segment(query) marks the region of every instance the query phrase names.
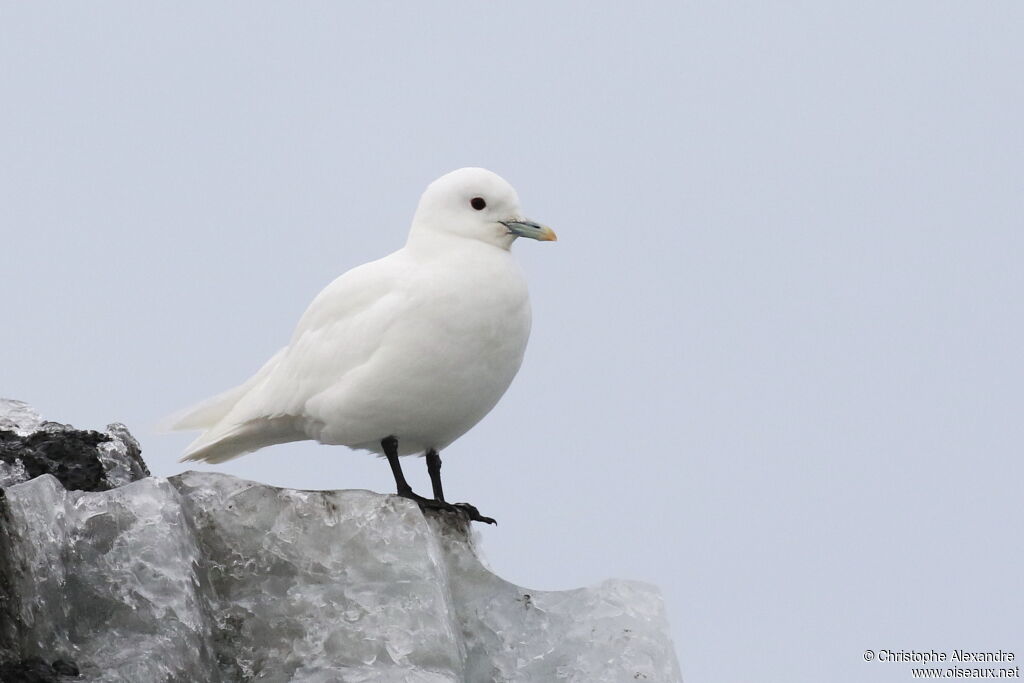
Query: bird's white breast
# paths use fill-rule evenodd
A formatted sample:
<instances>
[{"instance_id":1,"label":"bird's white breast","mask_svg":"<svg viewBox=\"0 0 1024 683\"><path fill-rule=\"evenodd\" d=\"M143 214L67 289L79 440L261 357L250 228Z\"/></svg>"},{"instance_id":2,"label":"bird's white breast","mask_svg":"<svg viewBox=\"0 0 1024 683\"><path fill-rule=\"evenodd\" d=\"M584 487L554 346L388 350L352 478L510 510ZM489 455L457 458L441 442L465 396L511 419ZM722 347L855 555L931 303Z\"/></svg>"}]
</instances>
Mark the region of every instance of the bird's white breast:
<instances>
[{"instance_id":1,"label":"bird's white breast","mask_svg":"<svg viewBox=\"0 0 1024 683\"><path fill-rule=\"evenodd\" d=\"M469 240L456 240L440 254L413 254L401 251L391 256L396 286L391 289L387 324L372 355L306 403L310 435L322 442L378 450L380 439L390 435L398 437L401 454L419 452L427 448L444 448L483 418L503 395L521 365L530 329L530 309L525 277L507 250ZM330 342L343 345L345 340L337 339Z\"/></svg>"}]
</instances>

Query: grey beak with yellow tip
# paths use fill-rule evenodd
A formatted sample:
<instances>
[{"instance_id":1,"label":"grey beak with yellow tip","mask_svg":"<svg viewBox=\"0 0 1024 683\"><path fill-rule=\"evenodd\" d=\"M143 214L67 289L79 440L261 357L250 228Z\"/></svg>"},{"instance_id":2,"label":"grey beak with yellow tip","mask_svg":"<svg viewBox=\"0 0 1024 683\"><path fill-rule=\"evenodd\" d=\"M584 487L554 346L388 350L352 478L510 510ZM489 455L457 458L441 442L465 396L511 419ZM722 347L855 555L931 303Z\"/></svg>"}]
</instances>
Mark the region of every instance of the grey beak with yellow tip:
<instances>
[{"instance_id":1,"label":"grey beak with yellow tip","mask_svg":"<svg viewBox=\"0 0 1024 683\"><path fill-rule=\"evenodd\" d=\"M515 220L500 221L507 229L509 234L541 241L556 241L557 237L554 231L550 228L541 224L525 219L513 219Z\"/></svg>"}]
</instances>

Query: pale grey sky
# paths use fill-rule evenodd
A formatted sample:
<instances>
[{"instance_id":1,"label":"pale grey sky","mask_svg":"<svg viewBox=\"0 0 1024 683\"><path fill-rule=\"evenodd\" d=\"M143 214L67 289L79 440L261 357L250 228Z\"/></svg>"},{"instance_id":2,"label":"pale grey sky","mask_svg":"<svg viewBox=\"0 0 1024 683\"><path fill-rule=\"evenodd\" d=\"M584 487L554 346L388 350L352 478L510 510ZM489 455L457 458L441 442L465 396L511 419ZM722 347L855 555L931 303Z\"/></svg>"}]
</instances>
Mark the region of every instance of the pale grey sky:
<instances>
[{"instance_id":1,"label":"pale grey sky","mask_svg":"<svg viewBox=\"0 0 1024 683\"><path fill-rule=\"evenodd\" d=\"M89 428L123 420L141 440L150 469L162 477L182 470L175 460L190 436L153 433L159 417L242 381L284 343L308 301L337 274L401 246L419 194L430 180L461 165L486 165L517 186L526 214L557 229L558 244L517 243L534 298L534 330L523 371L492 415L445 452L445 490L500 520L481 531L484 550L499 575L537 589L571 588L613 576L651 581L663 590L684 675L688 683L909 681L910 665L863 662L864 649L1009 649L1024 657L1022 564L1024 196L1024 5L1015 2L795 3L5 3L0 4L0 277L6 303L0 346L0 395L29 401L47 417ZM281 486L393 490L387 463L341 448L289 444L210 468ZM406 463L415 487L430 490L421 460Z\"/></svg>"}]
</instances>

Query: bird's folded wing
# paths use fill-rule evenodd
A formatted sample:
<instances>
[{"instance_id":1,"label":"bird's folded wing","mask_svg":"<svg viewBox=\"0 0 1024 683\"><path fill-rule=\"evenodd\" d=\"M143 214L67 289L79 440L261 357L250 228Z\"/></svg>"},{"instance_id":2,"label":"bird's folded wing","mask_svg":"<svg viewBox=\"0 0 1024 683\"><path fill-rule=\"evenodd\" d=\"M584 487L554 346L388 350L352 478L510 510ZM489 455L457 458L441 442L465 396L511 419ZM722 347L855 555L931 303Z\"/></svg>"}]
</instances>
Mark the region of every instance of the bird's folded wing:
<instances>
[{"instance_id":1,"label":"bird's folded wing","mask_svg":"<svg viewBox=\"0 0 1024 683\"><path fill-rule=\"evenodd\" d=\"M227 423L242 423L256 419L286 416L301 417L307 401L327 388L345 381L345 375L368 360L381 346L389 327L400 317L409 304L406 287L402 286L403 272L400 260L389 257L359 267L339 277L317 296L303 315L290 341L271 370L239 398L237 405L224 417Z\"/></svg>"}]
</instances>

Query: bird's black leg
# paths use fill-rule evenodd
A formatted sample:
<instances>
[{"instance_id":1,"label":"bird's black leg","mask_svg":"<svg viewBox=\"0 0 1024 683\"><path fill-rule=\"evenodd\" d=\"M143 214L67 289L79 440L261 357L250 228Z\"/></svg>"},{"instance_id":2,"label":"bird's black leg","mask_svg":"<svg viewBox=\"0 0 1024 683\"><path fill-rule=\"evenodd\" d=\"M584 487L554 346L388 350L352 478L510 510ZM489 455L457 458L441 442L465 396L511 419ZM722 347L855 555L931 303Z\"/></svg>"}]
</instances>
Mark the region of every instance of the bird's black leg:
<instances>
[{"instance_id":1,"label":"bird's black leg","mask_svg":"<svg viewBox=\"0 0 1024 683\"><path fill-rule=\"evenodd\" d=\"M444 501L444 497L440 474L442 462L439 453L434 449L429 449L426 454L427 467L433 490L434 499L440 501Z\"/></svg>"},{"instance_id":2,"label":"bird's black leg","mask_svg":"<svg viewBox=\"0 0 1024 683\"><path fill-rule=\"evenodd\" d=\"M440 474L442 462L439 453L434 449L429 449L426 454L428 472L430 476L435 500L440 501L444 501L444 497ZM483 522L491 524L496 524L496 520L481 515L476 507L467 503L457 503L453 506L463 511L468 516L470 520Z\"/></svg>"},{"instance_id":3,"label":"bird's black leg","mask_svg":"<svg viewBox=\"0 0 1024 683\"><path fill-rule=\"evenodd\" d=\"M399 461L398 450L398 439L393 435L382 439L381 445L391 467L396 484L397 492L399 496L410 499L418 503L421 509L441 510L451 512L458 512L465 515L469 520L497 524L493 519L481 516L475 507L466 503L461 503L453 505L444 501L440 481L440 456L433 450L427 453L428 467L434 491L435 499L426 498L413 492L406 480Z\"/></svg>"},{"instance_id":4,"label":"bird's black leg","mask_svg":"<svg viewBox=\"0 0 1024 683\"><path fill-rule=\"evenodd\" d=\"M399 461L398 450L398 441L396 437L392 435L385 438L380 442L390 465L396 484L397 492L399 496L410 498L415 495L406 480Z\"/></svg>"}]
</instances>

